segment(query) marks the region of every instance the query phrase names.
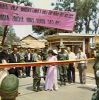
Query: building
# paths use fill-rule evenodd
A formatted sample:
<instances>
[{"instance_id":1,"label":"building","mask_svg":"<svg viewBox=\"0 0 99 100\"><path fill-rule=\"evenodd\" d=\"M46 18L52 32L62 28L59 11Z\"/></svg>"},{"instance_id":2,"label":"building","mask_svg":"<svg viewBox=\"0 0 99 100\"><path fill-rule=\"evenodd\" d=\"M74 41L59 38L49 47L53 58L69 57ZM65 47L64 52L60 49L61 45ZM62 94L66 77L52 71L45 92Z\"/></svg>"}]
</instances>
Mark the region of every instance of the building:
<instances>
[{"instance_id":1,"label":"building","mask_svg":"<svg viewBox=\"0 0 99 100\"><path fill-rule=\"evenodd\" d=\"M77 47L82 47L82 48L85 53L87 53L88 56L90 56L91 49L90 44L91 42L93 44L94 43L94 39L95 35L84 34L70 33L58 33L56 34L47 36L46 38L49 43L49 46L53 48L53 47L62 45L62 44L68 47L68 46L71 47L72 51L74 51L76 54L77 51Z\"/></svg>"},{"instance_id":2,"label":"building","mask_svg":"<svg viewBox=\"0 0 99 100\"><path fill-rule=\"evenodd\" d=\"M45 42L46 41L40 40L36 38L31 35L27 35L27 36L21 39L20 42L20 46L24 48L44 48L45 46Z\"/></svg>"}]
</instances>

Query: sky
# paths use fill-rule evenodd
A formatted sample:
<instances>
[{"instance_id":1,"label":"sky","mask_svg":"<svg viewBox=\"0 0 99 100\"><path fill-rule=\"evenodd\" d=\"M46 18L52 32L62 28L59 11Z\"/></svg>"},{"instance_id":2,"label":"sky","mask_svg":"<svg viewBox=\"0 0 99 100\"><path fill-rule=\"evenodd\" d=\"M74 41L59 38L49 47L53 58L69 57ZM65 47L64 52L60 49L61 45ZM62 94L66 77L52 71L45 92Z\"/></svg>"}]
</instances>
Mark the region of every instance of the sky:
<instances>
[{"instance_id":1,"label":"sky","mask_svg":"<svg viewBox=\"0 0 99 100\"><path fill-rule=\"evenodd\" d=\"M27 35L32 33L32 26L30 25L15 25L13 26L15 30L17 36L21 38L26 36ZM28 0L32 2L33 2L33 7L38 8L49 9L53 9L53 6L52 8L51 3L57 1L55 0ZM34 35L35 35L35 34L34 33Z\"/></svg>"}]
</instances>

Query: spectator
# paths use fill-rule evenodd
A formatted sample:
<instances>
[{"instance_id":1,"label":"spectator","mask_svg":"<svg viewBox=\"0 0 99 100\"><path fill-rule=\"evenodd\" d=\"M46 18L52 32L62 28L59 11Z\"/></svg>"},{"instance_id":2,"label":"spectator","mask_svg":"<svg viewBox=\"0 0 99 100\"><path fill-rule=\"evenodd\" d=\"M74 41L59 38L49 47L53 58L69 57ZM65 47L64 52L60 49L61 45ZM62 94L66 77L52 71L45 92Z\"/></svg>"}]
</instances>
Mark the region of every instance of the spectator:
<instances>
[{"instance_id":1,"label":"spectator","mask_svg":"<svg viewBox=\"0 0 99 100\"><path fill-rule=\"evenodd\" d=\"M47 68L47 73L45 81L45 90L49 90L52 91L53 89L56 90L58 89L57 78L57 69L56 65L52 64L54 65L49 65L48 70ZM57 61L57 56L56 58L57 52L54 50L49 50L48 53L48 59L46 60L51 61Z\"/></svg>"},{"instance_id":2,"label":"spectator","mask_svg":"<svg viewBox=\"0 0 99 100\"><path fill-rule=\"evenodd\" d=\"M68 69L67 70L68 82L71 83L71 82L75 83L75 64L73 63L69 63ZM76 58L75 53L71 52L71 48L69 47L67 47L68 57L69 55L69 60L75 60Z\"/></svg>"},{"instance_id":3,"label":"spectator","mask_svg":"<svg viewBox=\"0 0 99 100\"><path fill-rule=\"evenodd\" d=\"M13 51L9 56L9 63L19 63L20 61L20 56L18 52L18 48L16 46L15 48L14 46ZM15 67L17 68L13 68L9 69L9 74L13 74L17 76L18 78L20 75L20 70L19 72L20 68L21 67Z\"/></svg>"},{"instance_id":4,"label":"spectator","mask_svg":"<svg viewBox=\"0 0 99 100\"><path fill-rule=\"evenodd\" d=\"M87 62L85 61L80 61L78 64L78 68L77 66L79 73L80 83L83 84L87 83L86 82L86 74ZM77 59L87 59L86 54L82 51L80 47L78 48Z\"/></svg>"}]
</instances>

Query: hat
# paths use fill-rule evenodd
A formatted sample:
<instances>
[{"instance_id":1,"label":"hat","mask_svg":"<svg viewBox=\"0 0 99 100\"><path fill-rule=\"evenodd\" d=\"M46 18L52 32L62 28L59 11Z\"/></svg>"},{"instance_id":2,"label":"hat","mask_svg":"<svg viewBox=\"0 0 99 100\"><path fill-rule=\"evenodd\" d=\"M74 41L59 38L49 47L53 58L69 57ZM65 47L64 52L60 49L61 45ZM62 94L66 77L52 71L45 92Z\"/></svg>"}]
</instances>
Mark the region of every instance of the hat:
<instances>
[{"instance_id":1,"label":"hat","mask_svg":"<svg viewBox=\"0 0 99 100\"><path fill-rule=\"evenodd\" d=\"M65 46L64 45L60 45L60 48L65 48Z\"/></svg>"},{"instance_id":2,"label":"hat","mask_svg":"<svg viewBox=\"0 0 99 100\"><path fill-rule=\"evenodd\" d=\"M99 42L97 42L95 46L97 47L95 48L99 48Z\"/></svg>"},{"instance_id":3,"label":"hat","mask_svg":"<svg viewBox=\"0 0 99 100\"><path fill-rule=\"evenodd\" d=\"M58 54L57 50L53 50L53 53L57 55Z\"/></svg>"}]
</instances>

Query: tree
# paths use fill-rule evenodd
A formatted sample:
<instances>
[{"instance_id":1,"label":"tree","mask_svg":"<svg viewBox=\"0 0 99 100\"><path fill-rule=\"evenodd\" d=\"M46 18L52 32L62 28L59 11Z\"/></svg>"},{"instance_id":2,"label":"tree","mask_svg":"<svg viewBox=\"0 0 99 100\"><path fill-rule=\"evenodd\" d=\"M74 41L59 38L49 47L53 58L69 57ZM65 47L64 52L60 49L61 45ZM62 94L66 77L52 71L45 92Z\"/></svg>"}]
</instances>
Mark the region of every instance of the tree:
<instances>
[{"instance_id":1,"label":"tree","mask_svg":"<svg viewBox=\"0 0 99 100\"><path fill-rule=\"evenodd\" d=\"M6 39L7 37L6 43L3 45L12 45L14 41L15 42L19 42L20 38L16 36L15 32L13 28L14 27L8 27L7 34ZM3 31L4 31L3 27L0 27L0 36L3 36Z\"/></svg>"},{"instance_id":2,"label":"tree","mask_svg":"<svg viewBox=\"0 0 99 100\"><path fill-rule=\"evenodd\" d=\"M20 38L16 36L15 32L13 28L14 27L10 27L8 31L7 38L7 43L8 45L12 45L14 41L15 42L18 43L20 40Z\"/></svg>"},{"instance_id":3,"label":"tree","mask_svg":"<svg viewBox=\"0 0 99 100\"><path fill-rule=\"evenodd\" d=\"M91 31L90 26L90 21L93 20L95 19L93 18L97 19L95 18L97 14L97 10L96 6L97 4L97 0L81 0L83 1L79 0L75 0L75 10L77 13L77 20L80 21L80 22L76 24L78 28L80 26L79 30L77 31L81 32L83 28L82 27L84 24L85 26L85 32L88 33L89 33L90 29ZM95 17L94 15L95 13Z\"/></svg>"},{"instance_id":4,"label":"tree","mask_svg":"<svg viewBox=\"0 0 99 100\"><path fill-rule=\"evenodd\" d=\"M28 0L11 0L11 4L12 3L16 2L18 6L19 5L23 3L24 5L25 6L32 6L32 3Z\"/></svg>"}]
</instances>

